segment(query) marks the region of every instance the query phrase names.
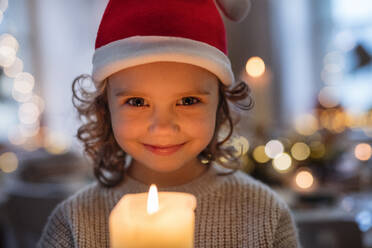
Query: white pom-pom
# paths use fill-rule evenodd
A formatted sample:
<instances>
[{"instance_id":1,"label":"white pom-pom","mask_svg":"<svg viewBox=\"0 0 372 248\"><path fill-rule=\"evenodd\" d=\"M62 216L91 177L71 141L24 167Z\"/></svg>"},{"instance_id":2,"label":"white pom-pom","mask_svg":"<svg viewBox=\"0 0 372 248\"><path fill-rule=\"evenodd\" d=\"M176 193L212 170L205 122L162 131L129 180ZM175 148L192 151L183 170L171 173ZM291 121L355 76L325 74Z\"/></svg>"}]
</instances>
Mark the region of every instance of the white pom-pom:
<instances>
[{"instance_id":1,"label":"white pom-pom","mask_svg":"<svg viewBox=\"0 0 372 248\"><path fill-rule=\"evenodd\" d=\"M251 5L251 1L249 0L216 0L217 3L220 8L226 17L233 21L237 22L241 22L247 15L250 9Z\"/></svg>"}]
</instances>

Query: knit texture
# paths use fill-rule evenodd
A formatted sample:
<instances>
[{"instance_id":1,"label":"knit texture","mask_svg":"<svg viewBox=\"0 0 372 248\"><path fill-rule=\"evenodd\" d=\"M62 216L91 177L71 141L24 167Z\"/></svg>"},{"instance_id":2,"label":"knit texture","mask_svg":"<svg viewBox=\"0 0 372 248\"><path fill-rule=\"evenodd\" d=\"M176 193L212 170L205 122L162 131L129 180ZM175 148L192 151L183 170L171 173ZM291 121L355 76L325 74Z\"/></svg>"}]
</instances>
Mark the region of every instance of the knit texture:
<instances>
[{"instance_id":1,"label":"knit texture","mask_svg":"<svg viewBox=\"0 0 372 248\"><path fill-rule=\"evenodd\" d=\"M206 172L189 183L177 186L167 187L158 187L159 191L187 192L195 195L197 202L195 213L195 247L238 248L238 247L285 248L300 247L298 233L293 217L287 204L268 186L239 170L233 174L225 176L217 175L224 171L219 165L213 163ZM123 195L130 193L148 192L149 186L126 175L124 182L113 188L104 188L96 182L89 185L59 204L50 215L37 246L41 248L47 248L59 247L100 248L109 247L108 219L110 212Z\"/></svg>"}]
</instances>

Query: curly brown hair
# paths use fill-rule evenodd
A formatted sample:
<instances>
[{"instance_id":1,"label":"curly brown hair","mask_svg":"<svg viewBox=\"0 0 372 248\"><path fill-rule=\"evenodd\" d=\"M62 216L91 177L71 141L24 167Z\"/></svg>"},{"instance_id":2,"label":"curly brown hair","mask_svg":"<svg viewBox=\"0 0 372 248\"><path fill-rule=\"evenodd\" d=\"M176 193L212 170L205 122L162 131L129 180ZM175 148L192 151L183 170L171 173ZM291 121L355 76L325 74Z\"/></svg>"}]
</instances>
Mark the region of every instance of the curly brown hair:
<instances>
[{"instance_id":1,"label":"curly brown hair","mask_svg":"<svg viewBox=\"0 0 372 248\"><path fill-rule=\"evenodd\" d=\"M84 81L88 80L93 83L91 76L87 74L83 74L74 79L72 86L72 90L73 94L72 99L73 105L77 109L79 118L83 123L78 130L76 136L83 144L85 154L93 161L94 169L94 175L103 186L108 187L112 187L121 182L125 173L125 164L127 155L118 144L114 137L109 110L107 95L107 79L103 81L92 91L87 90L89 87L83 85ZM244 82L240 82L230 89L219 81L219 101L216 116L215 132L209 144L198 156L199 161L208 165L213 161L217 161L226 168L233 169L228 174L233 173L240 168L240 161L232 147L223 147L223 144L228 141L233 133L234 125L239 121L239 117L235 120L232 118L227 100L231 102L241 110L249 110L253 107L254 103L249 86ZM218 138L223 127L227 122L228 126L228 134L223 140L219 141ZM238 103L248 99L248 103L246 105Z\"/></svg>"}]
</instances>

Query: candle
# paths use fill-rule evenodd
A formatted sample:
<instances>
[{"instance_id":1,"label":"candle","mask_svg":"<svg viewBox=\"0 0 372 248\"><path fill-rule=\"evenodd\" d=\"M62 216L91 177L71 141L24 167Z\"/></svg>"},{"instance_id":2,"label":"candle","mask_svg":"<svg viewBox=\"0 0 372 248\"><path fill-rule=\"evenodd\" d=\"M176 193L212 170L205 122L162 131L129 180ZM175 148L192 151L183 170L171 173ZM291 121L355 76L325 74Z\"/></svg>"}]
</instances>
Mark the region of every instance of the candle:
<instances>
[{"instance_id":1,"label":"candle","mask_svg":"<svg viewBox=\"0 0 372 248\"><path fill-rule=\"evenodd\" d=\"M193 248L194 244L194 224L195 220L194 211L196 207L196 199L194 195L186 193L176 192L157 192L156 185L151 185L149 193L129 194L124 195L114 208L110 214L109 221L110 243L111 248Z\"/></svg>"}]
</instances>

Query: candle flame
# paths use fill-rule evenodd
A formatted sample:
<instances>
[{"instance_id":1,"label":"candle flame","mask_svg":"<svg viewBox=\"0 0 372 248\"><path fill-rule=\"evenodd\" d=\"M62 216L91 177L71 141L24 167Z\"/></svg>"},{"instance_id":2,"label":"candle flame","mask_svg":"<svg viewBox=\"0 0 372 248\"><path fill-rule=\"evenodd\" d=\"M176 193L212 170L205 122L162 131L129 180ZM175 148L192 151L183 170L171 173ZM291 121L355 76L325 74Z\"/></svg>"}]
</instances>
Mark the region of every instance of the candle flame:
<instances>
[{"instance_id":1,"label":"candle flame","mask_svg":"<svg viewBox=\"0 0 372 248\"><path fill-rule=\"evenodd\" d=\"M150 187L148 195L147 206L147 210L148 214L152 214L158 211L159 207L158 193L157 188L155 184L152 184Z\"/></svg>"}]
</instances>

